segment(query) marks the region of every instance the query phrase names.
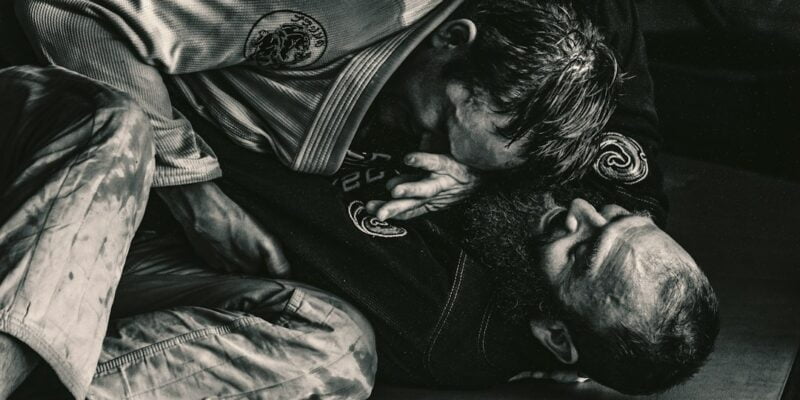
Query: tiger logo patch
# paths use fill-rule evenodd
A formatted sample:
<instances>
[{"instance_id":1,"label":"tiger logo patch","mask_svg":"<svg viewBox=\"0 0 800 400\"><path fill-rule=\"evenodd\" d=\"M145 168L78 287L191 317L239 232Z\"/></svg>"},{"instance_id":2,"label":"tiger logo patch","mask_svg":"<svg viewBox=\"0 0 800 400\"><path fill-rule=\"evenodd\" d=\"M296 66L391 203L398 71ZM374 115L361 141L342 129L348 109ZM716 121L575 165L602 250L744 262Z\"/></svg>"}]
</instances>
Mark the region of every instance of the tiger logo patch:
<instances>
[{"instance_id":1,"label":"tiger logo patch","mask_svg":"<svg viewBox=\"0 0 800 400\"><path fill-rule=\"evenodd\" d=\"M245 58L261 66L273 69L281 69L305 67L314 63L321 57L327 48L328 40L326 32L322 25L312 17L300 12L285 10L268 13L261 17L254 25L249 33L245 46Z\"/></svg>"}]
</instances>

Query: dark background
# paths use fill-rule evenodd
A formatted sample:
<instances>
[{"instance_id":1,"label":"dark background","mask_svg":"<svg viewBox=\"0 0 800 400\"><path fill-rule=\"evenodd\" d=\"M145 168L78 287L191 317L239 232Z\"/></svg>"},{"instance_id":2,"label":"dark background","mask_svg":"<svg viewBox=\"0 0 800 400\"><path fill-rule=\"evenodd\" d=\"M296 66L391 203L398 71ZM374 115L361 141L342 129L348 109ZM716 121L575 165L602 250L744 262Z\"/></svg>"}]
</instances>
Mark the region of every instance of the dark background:
<instances>
[{"instance_id":1,"label":"dark background","mask_svg":"<svg viewBox=\"0 0 800 400\"><path fill-rule=\"evenodd\" d=\"M661 122L660 127L665 139L664 151L697 159L725 164L796 181L800 180L800 1L792 0L639 0L638 4L655 86L656 101Z\"/></svg>"}]
</instances>

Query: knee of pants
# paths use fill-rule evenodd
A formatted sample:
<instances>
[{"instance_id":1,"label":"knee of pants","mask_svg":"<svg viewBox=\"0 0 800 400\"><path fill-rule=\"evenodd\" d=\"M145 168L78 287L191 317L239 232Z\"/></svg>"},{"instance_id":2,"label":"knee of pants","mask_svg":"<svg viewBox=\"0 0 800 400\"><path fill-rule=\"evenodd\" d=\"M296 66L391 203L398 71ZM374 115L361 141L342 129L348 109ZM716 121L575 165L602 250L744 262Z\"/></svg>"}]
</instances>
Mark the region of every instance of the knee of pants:
<instances>
[{"instance_id":1,"label":"knee of pants","mask_svg":"<svg viewBox=\"0 0 800 400\"><path fill-rule=\"evenodd\" d=\"M154 134L150 120L138 104L127 95L112 88L106 86L97 98L98 102L94 121L96 128L93 132L92 141L104 145L115 146L121 150L121 154L129 161L141 162L142 168L149 170L154 169L154 159L155 145ZM97 82L92 83L105 86Z\"/></svg>"},{"instance_id":2,"label":"knee of pants","mask_svg":"<svg viewBox=\"0 0 800 400\"><path fill-rule=\"evenodd\" d=\"M374 333L371 325L363 315L354 307L345 301L326 292L306 286L301 286L303 290L310 293L315 297L331 305L341 318L338 318L339 323L330 333L335 336L332 341L336 351L347 355L337 365L333 373L337 379L344 379L353 383L349 398L367 397L371 392L374 385L378 362Z\"/></svg>"},{"instance_id":3,"label":"knee of pants","mask_svg":"<svg viewBox=\"0 0 800 400\"><path fill-rule=\"evenodd\" d=\"M52 158L48 154L58 154L70 157L82 153L106 166L124 166L117 175L128 178L135 176L142 187L149 187L149 180L154 168L154 133L149 119L139 105L127 95L110 86L61 67L16 66L3 70L0 74L0 84L12 93L13 98L0 101L6 109L0 115L4 122L19 128L10 132L34 144L20 150L35 152L23 156ZM24 112L13 114L9 110L24 110Z\"/></svg>"},{"instance_id":4,"label":"knee of pants","mask_svg":"<svg viewBox=\"0 0 800 400\"><path fill-rule=\"evenodd\" d=\"M77 75L81 79L86 79L82 84L95 86L91 106L94 110L91 119L91 130L86 149L93 149L92 157L116 169L118 176L136 180L135 185L141 188L150 186L155 165L155 141L151 122L139 105L126 94L102 83ZM63 72L78 75L69 71L63 70Z\"/></svg>"},{"instance_id":5,"label":"knee of pants","mask_svg":"<svg viewBox=\"0 0 800 400\"><path fill-rule=\"evenodd\" d=\"M353 351L351 357L348 361L351 367L344 369L348 371L354 371L351 380L359 382L354 389L357 393L363 394L368 397L374 386L378 362L374 333L372 327L363 315L347 303L344 309L353 324L352 329L362 333L361 337L352 347Z\"/></svg>"},{"instance_id":6,"label":"knee of pants","mask_svg":"<svg viewBox=\"0 0 800 400\"><path fill-rule=\"evenodd\" d=\"M309 350L314 349L308 354L316 354L321 357L317 362L324 364L326 368L317 368L318 378L327 384L335 385L343 398L365 398L369 396L374 385L378 361L374 333L370 323L357 309L345 301L327 292L296 282L271 280L272 285L264 285L258 280L253 279L239 283L237 292L240 297L236 302L246 299L258 309L262 299L269 299L267 303L274 304L275 294L265 295L267 286L273 290L279 288L288 296L281 318L285 327L303 333L296 337L303 342L297 345L289 343L287 345ZM263 313L252 309L253 314L258 315ZM265 311L272 307L268 305Z\"/></svg>"}]
</instances>

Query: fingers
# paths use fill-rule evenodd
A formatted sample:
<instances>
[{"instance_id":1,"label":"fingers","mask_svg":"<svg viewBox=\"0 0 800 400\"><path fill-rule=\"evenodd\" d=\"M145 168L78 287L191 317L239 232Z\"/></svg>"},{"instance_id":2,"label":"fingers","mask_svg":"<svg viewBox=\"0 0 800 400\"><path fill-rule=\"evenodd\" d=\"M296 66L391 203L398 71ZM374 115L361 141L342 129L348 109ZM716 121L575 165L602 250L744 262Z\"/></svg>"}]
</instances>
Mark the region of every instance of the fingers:
<instances>
[{"instance_id":1,"label":"fingers","mask_svg":"<svg viewBox=\"0 0 800 400\"><path fill-rule=\"evenodd\" d=\"M390 192L394 200L389 201L371 200L366 205L366 211L383 221L392 218L402 220L411 219L429 212L443 209L467 196L475 186L462 184L447 176L438 175L420 181L397 184Z\"/></svg>"},{"instance_id":2,"label":"fingers","mask_svg":"<svg viewBox=\"0 0 800 400\"><path fill-rule=\"evenodd\" d=\"M405 161L407 165L432 172L429 176L421 179L412 175L402 175L392 178L387 182L386 186L394 200L386 202L374 200L367 203L366 211L383 221L391 218L404 220L413 218L429 212L444 208L450 204L462 198L477 185L477 178L469 172L468 168L446 155L417 152L407 154Z\"/></svg>"},{"instance_id":3,"label":"fingers","mask_svg":"<svg viewBox=\"0 0 800 400\"><path fill-rule=\"evenodd\" d=\"M402 220L407 220L412 219L425 214L431 211L430 205L426 203L421 206L417 208L413 209L397 214L393 219Z\"/></svg>"},{"instance_id":4,"label":"fingers","mask_svg":"<svg viewBox=\"0 0 800 400\"><path fill-rule=\"evenodd\" d=\"M424 206L426 201L423 199L399 199L386 202L382 202L379 206L376 201L369 202L366 210L376 216L379 220L384 221L391 218L394 218L399 215ZM370 211L370 204L371 204L374 211Z\"/></svg>"},{"instance_id":5,"label":"fingers","mask_svg":"<svg viewBox=\"0 0 800 400\"><path fill-rule=\"evenodd\" d=\"M447 155L418 152L414 152L408 154L405 158L406 165L422 169L431 172L444 175L448 175L462 183L467 183L473 180L474 176L470 173L468 167L456 161L451 157Z\"/></svg>"},{"instance_id":6,"label":"fingers","mask_svg":"<svg viewBox=\"0 0 800 400\"><path fill-rule=\"evenodd\" d=\"M367 201L366 208L367 212L372 215L376 215L379 209L386 203L388 203L386 201L378 200Z\"/></svg>"},{"instance_id":7,"label":"fingers","mask_svg":"<svg viewBox=\"0 0 800 400\"><path fill-rule=\"evenodd\" d=\"M578 376L577 371L555 371L550 374L549 379L553 380L560 383L571 383L582 382Z\"/></svg>"},{"instance_id":8,"label":"fingers","mask_svg":"<svg viewBox=\"0 0 800 400\"><path fill-rule=\"evenodd\" d=\"M396 185L391 191L391 195L395 198L408 197L413 197L426 198L433 197L447 189L455 188L462 185L451 177L444 175L432 175L428 178L413 182L408 182Z\"/></svg>"},{"instance_id":9,"label":"fingers","mask_svg":"<svg viewBox=\"0 0 800 400\"><path fill-rule=\"evenodd\" d=\"M539 379L546 379L555 381L559 383L563 383L567 384L572 383L582 383L588 381L589 378L580 375L574 370L559 370L555 371L527 371L520 373L509 379L509 382L528 378Z\"/></svg>"},{"instance_id":10,"label":"fingers","mask_svg":"<svg viewBox=\"0 0 800 400\"><path fill-rule=\"evenodd\" d=\"M402 174L392 178L388 180L386 184L386 189L391 192L395 187L403 183L420 180L420 177L418 176L406 174Z\"/></svg>"}]
</instances>

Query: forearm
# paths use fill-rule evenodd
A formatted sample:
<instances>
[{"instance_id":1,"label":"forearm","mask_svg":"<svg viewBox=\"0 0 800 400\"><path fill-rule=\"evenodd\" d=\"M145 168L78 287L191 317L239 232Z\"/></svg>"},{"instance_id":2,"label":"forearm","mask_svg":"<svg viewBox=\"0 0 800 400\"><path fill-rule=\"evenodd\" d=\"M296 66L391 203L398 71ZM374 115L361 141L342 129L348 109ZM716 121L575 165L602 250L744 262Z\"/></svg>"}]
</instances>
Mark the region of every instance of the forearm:
<instances>
[{"instance_id":1,"label":"forearm","mask_svg":"<svg viewBox=\"0 0 800 400\"><path fill-rule=\"evenodd\" d=\"M193 222L204 217L210 217L219 218L221 213L228 204L225 200L229 200L214 182L210 181L181 185L154 188L155 193L162 199L178 222L183 226L190 229L197 228Z\"/></svg>"},{"instance_id":2,"label":"forearm","mask_svg":"<svg viewBox=\"0 0 800 400\"><path fill-rule=\"evenodd\" d=\"M262 275L266 274L273 277L286 277L289 272L289 264L282 252L279 241L229 197L213 182L202 182L191 184L158 188L154 190L162 198L173 215L182 227L194 249L215 269L232 272Z\"/></svg>"},{"instance_id":3,"label":"forearm","mask_svg":"<svg viewBox=\"0 0 800 400\"><path fill-rule=\"evenodd\" d=\"M117 88L132 97L144 110L151 122L156 138L157 166L154 186L177 185L209 180L221 176L217 161L208 147L195 135L189 122L173 109L170 98L155 60L135 48L135 42L130 36L120 35L116 26L112 24L111 19L91 15L94 10L60 7L47 2L18 2L17 12L20 22L38 56L42 61L67 68Z\"/></svg>"}]
</instances>

